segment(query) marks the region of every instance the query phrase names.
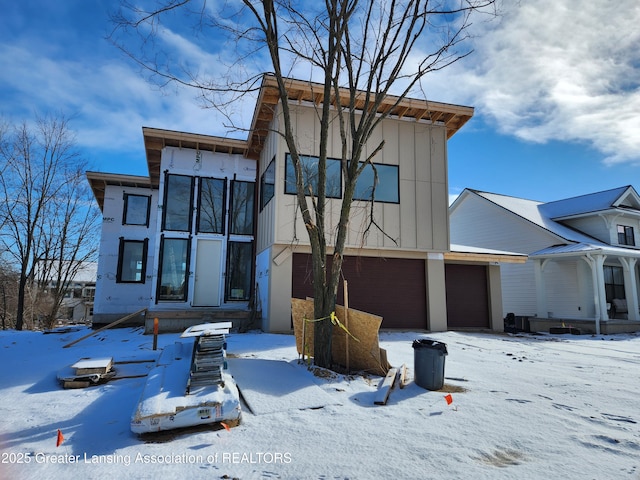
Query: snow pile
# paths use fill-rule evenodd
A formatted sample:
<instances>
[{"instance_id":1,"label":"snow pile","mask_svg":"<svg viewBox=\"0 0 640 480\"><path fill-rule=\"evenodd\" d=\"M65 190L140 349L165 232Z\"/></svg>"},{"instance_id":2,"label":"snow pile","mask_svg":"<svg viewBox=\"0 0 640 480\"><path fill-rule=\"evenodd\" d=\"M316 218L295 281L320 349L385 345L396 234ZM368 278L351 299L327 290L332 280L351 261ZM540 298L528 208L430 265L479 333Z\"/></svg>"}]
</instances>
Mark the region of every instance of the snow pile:
<instances>
[{"instance_id":1,"label":"snow pile","mask_svg":"<svg viewBox=\"0 0 640 480\"><path fill-rule=\"evenodd\" d=\"M295 373L270 378L274 391L293 392L300 376L307 376L324 394L323 408L295 408L283 395L279 409L253 415L245 409L241 425L232 429L197 431L171 436L164 443L139 437L130 431L130 419L147 378L124 378L86 389L61 389L55 372L83 358L113 356L114 361L156 358L161 351L152 351L152 338L136 328L104 331L65 350L62 346L88 333L84 330L53 335L29 332L0 332L0 479L214 478L264 479L354 479L403 478L543 479L551 475L566 479L601 478L640 479L640 417L638 408L640 352L640 335L599 336L519 336L466 333L380 333L380 346L386 349L392 366L407 364L412 379L414 339L428 337L448 344L444 391L430 392L410 382L406 388L393 390L385 407L373 403L380 377L345 376L310 370L298 363L294 336L254 333L229 335L227 352L234 358L285 361ZM179 335L164 334L159 337L159 349L174 344ZM57 429L65 436L62 444L56 448ZM444 398L449 392L454 398L450 406Z\"/></svg>"}]
</instances>

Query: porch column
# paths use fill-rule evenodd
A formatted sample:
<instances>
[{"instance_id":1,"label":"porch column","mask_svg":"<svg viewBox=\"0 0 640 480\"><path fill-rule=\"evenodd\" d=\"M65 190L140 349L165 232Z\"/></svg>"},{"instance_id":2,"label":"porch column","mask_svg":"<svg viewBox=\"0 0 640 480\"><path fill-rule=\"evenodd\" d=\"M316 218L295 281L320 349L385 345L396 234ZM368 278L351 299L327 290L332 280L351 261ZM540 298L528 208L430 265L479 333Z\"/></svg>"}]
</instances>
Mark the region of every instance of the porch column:
<instances>
[{"instance_id":1,"label":"porch column","mask_svg":"<svg viewBox=\"0 0 640 480\"><path fill-rule=\"evenodd\" d=\"M548 318L548 311L546 289L544 281L544 268L549 260L543 260L533 259L536 290L536 302L537 300L536 309L538 318Z\"/></svg>"},{"instance_id":2,"label":"porch column","mask_svg":"<svg viewBox=\"0 0 640 480\"><path fill-rule=\"evenodd\" d=\"M606 255L594 255L588 254L581 258L584 258L590 266L592 270L593 288L594 294L595 320L596 334L600 334L600 320L604 321L608 320L606 301L606 296L604 278L604 272L603 268Z\"/></svg>"},{"instance_id":3,"label":"porch column","mask_svg":"<svg viewBox=\"0 0 640 480\"><path fill-rule=\"evenodd\" d=\"M625 293L628 311L628 320L640 320L639 310L638 294L635 270L637 261L637 258L630 258L620 257L619 260L623 267Z\"/></svg>"}]
</instances>

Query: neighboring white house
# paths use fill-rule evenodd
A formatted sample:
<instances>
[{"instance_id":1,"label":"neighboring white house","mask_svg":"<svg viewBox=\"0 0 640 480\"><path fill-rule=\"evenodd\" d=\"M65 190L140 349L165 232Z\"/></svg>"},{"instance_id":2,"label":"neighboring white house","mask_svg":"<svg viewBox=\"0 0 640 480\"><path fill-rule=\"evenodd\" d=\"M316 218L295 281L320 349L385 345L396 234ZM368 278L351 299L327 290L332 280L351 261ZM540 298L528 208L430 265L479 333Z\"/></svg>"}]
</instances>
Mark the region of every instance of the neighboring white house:
<instances>
[{"instance_id":1,"label":"neighboring white house","mask_svg":"<svg viewBox=\"0 0 640 480\"><path fill-rule=\"evenodd\" d=\"M313 292L310 282L310 247L298 208L286 144L279 134L281 110L273 76L265 75L247 140L238 140L143 127L149 177L91 172L86 173L103 215L103 222L94 321L101 324L147 307L147 317L225 316L251 309L259 314L263 330L273 332L291 331L291 297L303 298ZM502 329L502 317L498 262L524 262L525 256L480 249L450 249L448 219L447 140L473 115L473 108L414 99L400 101L390 96L379 108L392 111L365 147L365 156L384 139L384 147L374 158L380 181L376 188L375 218L386 234L374 230L362 239L370 204L365 199L374 175L366 169L359 181L351 221L343 272L349 286L349 306L383 316L383 327L445 330L448 326ZM296 99L292 114L301 153L310 171L318 153L318 119L316 109L322 98L320 86L297 80L287 80L289 98ZM459 318L451 319L447 306L465 304L467 289L446 292L445 270L451 268L451 277L467 278L463 271L474 270L483 307L457 313ZM342 196L342 175L339 160L329 160L328 222L336 222ZM340 157L339 126L333 125L328 157Z\"/></svg>"},{"instance_id":2,"label":"neighboring white house","mask_svg":"<svg viewBox=\"0 0 640 480\"><path fill-rule=\"evenodd\" d=\"M632 185L557 201L545 203L469 189L464 190L450 208L450 229L452 241L480 247L501 249L528 254L529 260L523 265L505 265L501 268L504 311L529 318L532 330L545 330L553 326L576 326L587 332L609 333L640 330L639 292L640 226L640 197Z\"/></svg>"}]
</instances>

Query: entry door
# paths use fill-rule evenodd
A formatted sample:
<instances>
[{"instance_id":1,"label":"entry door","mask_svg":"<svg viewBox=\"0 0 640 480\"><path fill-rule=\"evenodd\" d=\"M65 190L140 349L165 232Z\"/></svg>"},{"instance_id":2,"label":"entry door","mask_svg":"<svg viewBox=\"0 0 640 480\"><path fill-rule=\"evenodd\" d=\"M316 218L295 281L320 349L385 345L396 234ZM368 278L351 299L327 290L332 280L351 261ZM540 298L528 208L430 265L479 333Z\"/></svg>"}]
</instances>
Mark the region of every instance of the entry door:
<instances>
[{"instance_id":1,"label":"entry door","mask_svg":"<svg viewBox=\"0 0 640 480\"><path fill-rule=\"evenodd\" d=\"M222 253L222 240L198 239L197 244L193 306L220 306L221 255Z\"/></svg>"}]
</instances>

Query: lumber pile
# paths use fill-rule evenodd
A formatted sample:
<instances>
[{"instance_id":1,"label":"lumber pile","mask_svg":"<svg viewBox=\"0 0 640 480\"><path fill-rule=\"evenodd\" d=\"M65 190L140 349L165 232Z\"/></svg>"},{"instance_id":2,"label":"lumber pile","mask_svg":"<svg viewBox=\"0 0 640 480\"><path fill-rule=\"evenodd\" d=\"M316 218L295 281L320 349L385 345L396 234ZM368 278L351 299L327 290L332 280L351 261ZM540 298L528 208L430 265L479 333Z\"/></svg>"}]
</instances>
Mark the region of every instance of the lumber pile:
<instances>
[{"instance_id":1,"label":"lumber pile","mask_svg":"<svg viewBox=\"0 0 640 480\"><path fill-rule=\"evenodd\" d=\"M336 305L336 315L340 321L344 321L346 312L348 316L348 330L353 337L349 336L340 326L334 325L332 339L332 354L335 363L354 371L362 371L378 375L385 376L390 368L385 350L380 348L378 333L383 317L349 308L347 313L343 306ZM313 357L314 322L309 320L313 319L313 299L304 300L292 298L292 312L298 355Z\"/></svg>"},{"instance_id":2,"label":"lumber pile","mask_svg":"<svg viewBox=\"0 0 640 480\"><path fill-rule=\"evenodd\" d=\"M58 374L58 379L64 388L85 388L91 385L95 385L103 381L106 381L114 377L116 373L113 369L113 357L107 357L103 358L83 358Z\"/></svg>"}]
</instances>

